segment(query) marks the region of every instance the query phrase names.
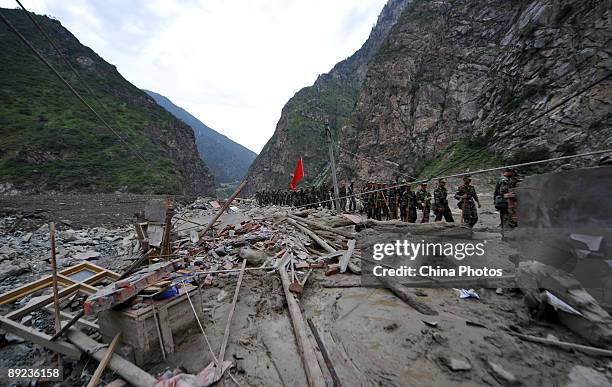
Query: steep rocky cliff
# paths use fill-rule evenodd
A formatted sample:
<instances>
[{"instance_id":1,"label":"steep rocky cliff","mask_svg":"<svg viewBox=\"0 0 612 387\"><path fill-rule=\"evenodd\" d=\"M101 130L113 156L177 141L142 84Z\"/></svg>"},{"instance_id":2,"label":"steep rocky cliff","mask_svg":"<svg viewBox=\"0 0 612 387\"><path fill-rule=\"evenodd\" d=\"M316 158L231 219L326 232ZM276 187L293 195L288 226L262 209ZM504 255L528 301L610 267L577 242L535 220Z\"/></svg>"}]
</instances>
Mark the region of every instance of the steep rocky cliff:
<instances>
[{"instance_id":1,"label":"steep rocky cliff","mask_svg":"<svg viewBox=\"0 0 612 387\"><path fill-rule=\"evenodd\" d=\"M380 14L377 22L365 44L353 55L337 64L329 73L319 76L313 85L300 90L288 102L283 109L274 134L250 167L246 177L249 183L245 191L251 193L259 189L272 188L287 188L290 177L298 157L302 156L306 174L303 184L308 184L326 178L328 171L328 153L325 137L325 128L328 123L335 138L342 125L346 124L353 111L358 92L365 77L370 58L374 55L407 4L408 0L390 0Z\"/></svg>"},{"instance_id":2,"label":"steep rocky cliff","mask_svg":"<svg viewBox=\"0 0 612 387\"><path fill-rule=\"evenodd\" d=\"M609 78L588 90L541 118L534 119L566 98L611 73L612 2L605 0L568 1L542 0L535 1L497 0L432 1L414 0L405 10L370 63L354 112L339 134L339 144L362 157L341 153L339 168L343 179L396 179L401 173L414 176L432 176L448 168L459 170L505 162L520 162L612 147L612 96ZM462 160L462 155L483 149L467 160ZM383 160L390 160L400 166L395 169Z\"/></svg>"},{"instance_id":3,"label":"steep rocky cliff","mask_svg":"<svg viewBox=\"0 0 612 387\"><path fill-rule=\"evenodd\" d=\"M199 157L192 129L159 106L150 97L123 78L114 66L106 62L89 48L84 46L56 20L36 15L36 19L91 88L96 97L84 86L21 10L0 9L0 11L52 64L116 130L121 130L121 134L130 145L128 149L52 74L4 24L0 23L0 135L0 183L22 190L34 191L53 190L60 191L105 192L120 190L136 192L178 193L213 193L213 178L206 166ZM140 161L133 150L141 154L146 161Z\"/></svg>"}]
</instances>

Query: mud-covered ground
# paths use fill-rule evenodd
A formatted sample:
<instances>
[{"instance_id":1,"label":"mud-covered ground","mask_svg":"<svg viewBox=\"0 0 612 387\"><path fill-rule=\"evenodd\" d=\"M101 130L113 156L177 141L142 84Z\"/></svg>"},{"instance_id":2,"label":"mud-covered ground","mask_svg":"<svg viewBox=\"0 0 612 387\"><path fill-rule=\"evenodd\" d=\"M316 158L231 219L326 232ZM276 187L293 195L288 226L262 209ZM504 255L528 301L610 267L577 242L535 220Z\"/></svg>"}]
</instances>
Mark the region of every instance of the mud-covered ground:
<instances>
[{"instance_id":1,"label":"mud-covered ground","mask_svg":"<svg viewBox=\"0 0 612 387\"><path fill-rule=\"evenodd\" d=\"M21 219L15 229L31 230L51 221L58 223L59 227L76 228L81 228L105 226L122 226L130 224L136 212L142 211L147 200L154 198L170 198L173 202L184 203L194 201L194 197L180 196L171 196L127 194L56 194L32 195L0 195L0 216L15 216Z\"/></svg>"},{"instance_id":2,"label":"mud-covered ground","mask_svg":"<svg viewBox=\"0 0 612 387\"><path fill-rule=\"evenodd\" d=\"M512 330L542 337L551 335L561 340L582 344L586 342L554 320L538 320L530 317L519 290L476 289L481 299L460 299L453 289L409 289L413 296L437 312L436 316L422 315L386 289L360 287L360 277L347 273L326 277L323 270L313 270L299 301L305 318L311 318L318 330L343 386L489 386L512 385L541 386L603 386L611 384L612 364L605 358L592 357L581 353L522 341L511 335ZM235 362L235 367L230 371L239 384L245 386L300 386L307 384L278 274L252 270L245 274L230 332L226 358ZM130 202L125 196L88 196L30 197L23 203L16 197L0 198L5 216L20 213L39 213L46 217L22 231L22 224L11 230L9 224L2 232L22 235L26 230L38 227L50 217L69 220L73 229L79 230L104 224L110 230L127 230L133 213L142 210L146 197L130 195ZM215 278L212 285L203 289L206 318L203 323L212 347L217 352L221 344L233 293L236 285L237 273ZM147 366L146 370L153 374L181 366L189 373L197 373L213 361L195 321L191 329L175 333L176 352L164 362ZM483 203L476 231L496 242L493 260L507 261L510 250L501 240L498 215L492 205L492 179L475 180ZM0 345L0 368L18 365L47 365L54 361L52 354L6 333ZM98 362L92 360L65 364L72 372L64 385L81 385L87 382ZM262 218L261 212L239 204L241 212L223 215L220 227L254 217ZM179 205L177 213L199 223L208 221L214 211L195 208L183 212ZM108 255L93 262L118 271L130 262ZM36 326L53 330L49 316L42 312L32 317ZM218 385L235 385L231 378L224 377ZM109 382L117 376L106 371L104 381ZM324 375L330 381L329 373L320 359ZM451 180L449 186L451 193L458 183ZM460 216L459 210L453 209L456 221ZM3 307L2 313L17 306ZM122 240L104 242L119 244ZM348 284L356 287L339 287Z\"/></svg>"}]
</instances>

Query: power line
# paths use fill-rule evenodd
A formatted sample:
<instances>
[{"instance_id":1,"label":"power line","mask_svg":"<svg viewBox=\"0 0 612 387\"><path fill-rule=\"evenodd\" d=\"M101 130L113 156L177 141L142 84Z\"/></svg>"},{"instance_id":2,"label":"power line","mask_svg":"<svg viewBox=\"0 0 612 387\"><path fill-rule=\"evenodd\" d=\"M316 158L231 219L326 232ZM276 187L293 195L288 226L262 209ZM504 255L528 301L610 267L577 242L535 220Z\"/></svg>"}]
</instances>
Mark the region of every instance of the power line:
<instances>
[{"instance_id":1,"label":"power line","mask_svg":"<svg viewBox=\"0 0 612 387\"><path fill-rule=\"evenodd\" d=\"M593 82L584 88L567 97L553 106L535 117L530 119L515 129L496 139L498 141L507 137L510 135L515 133L533 122L555 110L566 103L582 94L598 84L606 80L612 76L612 72ZM493 144L488 144L470 153L438 172L440 174L446 172L473 156L483 151Z\"/></svg>"},{"instance_id":2,"label":"power line","mask_svg":"<svg viewBox=\"0 0 612 387\"><path fill-rule=\"evenodd\" d=\"M95 99L97 103L105 112L109 116L113 116L109 110L99 97L96 94L90 86L74 67L68 57L66 57L56 44L32 15L32 12L29 12L21 2L20 0L16 0L17 4L21 7L29 19L36 27L39 31L69 67L70 69L81 83L83 84L91 96ZM121 127L115 117L113 119L116 127L122 131L120 132L125 132ZM125 138L128 138L127 134Z\"/></svg>"},{"instance_id":3,"label":"power line","mask_svg":"<svg viewBox=\"0 0 612 387\"><path fill-rule=\"evenodd\" d=\"M395 164L387 163L383 164L382 162L377 162L372 158L357 154L347 150L347 149L342 147L338 144L337 143L337 148L342 152L350 154L356 157L361 158L373 164L380 165L386 167L391 167L395 168L397 173L401 175L410 179L418 179L415 177L401 172L399 166L393 165ZM386 160L384 161L388 161L390 160Z\"/></svg>"},{"instance_id":4,"label":"power line","mask_svg":"<svg viewBox=\"0 0 612 387\"><path fill-rule=\"evenodd\" d=\"M139 152L132 148L130 146L120 135L117 131L112 128L98 113L92 106L88 104L85 100L62 76L34 47L8 20L5 16L0 13L0 17L4 23L8 26L11 31L14 32L17 36L54 74L90 111L125 145L127 149L132 151L140 160L146 163L146 160L141 156Z\"/></svg>"},{"instance_id":5,"label":"power line","mask_svg":"<svg viewBox=\"0 0 612 387\"><path fill-rule=\"evenodd\" d=\"M575 155L563 156L548 159L516 164L514 164L468 172L460 173L450 175L427 178L407 183L399 184L387 187L339 197L338 199L343 199L383 191L390 189L413 185L414 184L424 183L434 179L445 179L461 177L463 176L480 174L509 168L517 168L550 162L597 155L603 154L612 153L612 148L609 149L583 153ZM307 207L332 201L333 200L322 200L324 201L315 202L295 207L298 208Z\"/></svg>"}]
</instances>

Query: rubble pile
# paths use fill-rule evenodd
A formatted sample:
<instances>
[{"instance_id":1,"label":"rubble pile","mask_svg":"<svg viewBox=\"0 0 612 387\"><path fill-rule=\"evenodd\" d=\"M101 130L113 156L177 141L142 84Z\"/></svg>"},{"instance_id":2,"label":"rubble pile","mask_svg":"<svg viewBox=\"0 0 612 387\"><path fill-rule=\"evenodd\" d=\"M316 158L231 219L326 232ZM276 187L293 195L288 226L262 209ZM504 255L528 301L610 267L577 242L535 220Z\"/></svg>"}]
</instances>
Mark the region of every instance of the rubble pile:
<instances>
[{"instance_id":1,"label":"rubble pile","mask_svg":"<svg viewBox=\"0 0 612 387\"><path fill-rule=\"evenodd\" d=\"M411 289L400 284L384 284L386 288L362 288L360 276L365 257L361 245L399 228L415 235L431 233L470 237L474 231L450 224L415 225L362 219L354 214L339 214L324 208L299 211L285 207L257 207L253 201L243 199L222 203L201 198L183 207L161 200L149 201L131 226L74 230L64 225L55 234L55 261L50 254L52 235L47 224L29 233L18 229L0 235L2 264L15 266L1 280L0 352L6 353L4 363L26 359L41 366L55 363L53 353L63 353L65 385L81 385L92 381L165 386L205 386L220 382L244 385L323 385L327 382L347 385L402 384L401 375L389 373L400 367L419 367L423 376L406 383L419 385L430 380L435 384L461 383L517 386L537 377L531 370L534 362L542 362L550 367L540 378L609 381L612 369L606 360L612 353L605 345L610 317L592 298L586 310L577 285L572 285L574 299L566 297L561 289L518 289L520 284L538 274L523 264L517 274L517 289ZM584 338L568 324L563 325L569 310L577 313L597 336ZM563 323L544 321L540 304L552 301ZM53 280L59 283L57 301L61 330L56 325ZM2 227L9 230L15 218L4 218ZM598 320L590 319L596 309Z\"/></svg>"}]
</instances>

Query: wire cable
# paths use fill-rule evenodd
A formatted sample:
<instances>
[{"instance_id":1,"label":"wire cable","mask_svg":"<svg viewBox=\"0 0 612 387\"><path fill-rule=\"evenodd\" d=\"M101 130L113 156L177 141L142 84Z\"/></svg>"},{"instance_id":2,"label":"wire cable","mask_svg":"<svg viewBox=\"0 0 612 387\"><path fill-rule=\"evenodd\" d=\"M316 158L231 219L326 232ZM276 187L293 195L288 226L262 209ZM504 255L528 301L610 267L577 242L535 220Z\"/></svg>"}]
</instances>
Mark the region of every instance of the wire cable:
<instances>
[{"instance_id":1,"label":"wire cable","mask_svg":"<svg viewBox=\"0 0 612 387\"><path fill-rule=\"evenodd\" d=\"M10 30L15 33L20 40L39 58L54 74L79 100L124 144L127 149L132 151L140 160L146 163L146 160L121 137L119 133L110 126L98 113L62 76L36 49L8 20L5 16L0 13L0 17Z\"/></svg>"},{"instance_id":2,"label":"wire cable","mask_svg":"<svg viewBox=\"0 0 612 387\"><path fill-rule=\"evenodd\" d=\"M338 199L343 199L353 197L358 197L366 194L384 191L390 189L413 185L414 184L426 183L434 179L446 179L479 174L510 168L517 168L534 165L569 159L612 153L612 148L609 149L583 153L574 155L556 157L548 159L496 167L469 172L466 172L449 175L417 180L416 181L394 185L383 188L372 190L344 196L337 198ZM332 199L325 200L296 206L296 208L310 207L311 206L333 201Z\"/></svg>"},{"instance_id":3,"label":"wire cable","mask_svg":"<svg viewBox=\"0 0 612 387\"><path fill-rule=\"evenodd\" d=\"M35 25L38 30L50 44L58 54L64 61L66 63L77 78L85 87L89 93L95 100L100 107L104 110L107 115L112 117L112 114L106 106L99 97L98 97L90 86L74 67L68 58L63 53L51 38L42 27L35 19L32 15L32 12L29 12L21 2L20 0L16 0L17 4L21 7L31 22ZM115 117L113 121L116 127L122 131L120 132L125 132L121 127ZM126 138L128 137L126 134Z\"/></svg>"},{"instance_id":4,"label":"wire cable","mask_svg":"<svg viewBox=\"0 0 612 387\"><path fill-rule=\"evenodd\" d=\"M593 82L584 88L574 93L535 117L530 119L515 129L496 139L498 141L507 137L510 135L515 133L521 129L558 108L587 91L593 87L606 80L612 76L612 71L603 77ZM488 144L470 153L438 172L436 173L440 174L444 173L475 155L483 151L493 144Z\"/></svg>"}]
</instances>

